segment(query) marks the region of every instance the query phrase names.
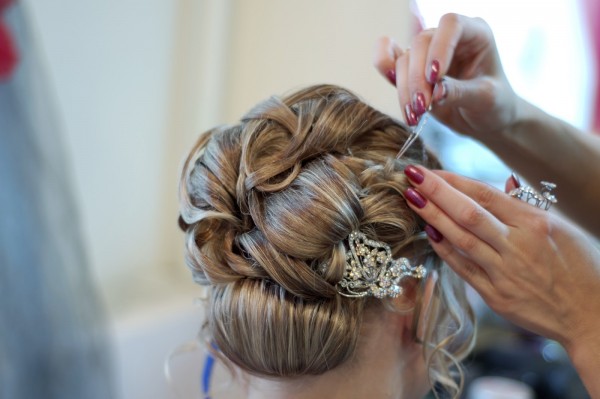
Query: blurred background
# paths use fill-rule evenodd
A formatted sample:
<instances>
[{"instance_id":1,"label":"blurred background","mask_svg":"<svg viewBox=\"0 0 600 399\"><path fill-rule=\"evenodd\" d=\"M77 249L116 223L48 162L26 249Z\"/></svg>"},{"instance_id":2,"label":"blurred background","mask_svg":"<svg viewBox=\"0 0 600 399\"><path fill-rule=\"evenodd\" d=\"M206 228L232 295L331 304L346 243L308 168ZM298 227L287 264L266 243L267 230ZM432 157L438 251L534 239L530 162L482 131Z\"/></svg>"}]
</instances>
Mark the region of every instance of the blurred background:
<instances>
[{"instance_id":1,"label":"blurred background","mask_svg":"<svg viewBox=\"0 0 600 399\"><path fill-rule=\"evenodd\" d=\"M314 83L335 83L349 88L386 113L401 117L393 88L370 65L376 37L392 35L401 46L409 46L411 35L422 27L433 27L446 11L484 17L493 28L508 77L517 92L540 107L584 129L597 126L597 69L599 8L595 0L516 1L366 0L162 0L78 1L0 0L0 115L0 398L108 398L150 398L201 397L199 385L204 354L185 344L194 340L203 319L198 300L202 295L183 263L183 238L177 227L177 183L181 161L199 133L217 124L234 122L259 100ZM448 168L498 185L510 172L493 156L474 142L430 123L425 136ZM555 345L513 329L512 349L523 343L545 364L565 364L564 354ZM475 358L473 375L502 375L535 385L537 376L508 375ZM482 308L482 318L495 328L512 329ZM171 360L171 383L165 378L165 358L179 347L181 353ZM482 337L498 343L493 332ZM492 354L493 362L504 354Z\"/></svg>"}]
</instances>

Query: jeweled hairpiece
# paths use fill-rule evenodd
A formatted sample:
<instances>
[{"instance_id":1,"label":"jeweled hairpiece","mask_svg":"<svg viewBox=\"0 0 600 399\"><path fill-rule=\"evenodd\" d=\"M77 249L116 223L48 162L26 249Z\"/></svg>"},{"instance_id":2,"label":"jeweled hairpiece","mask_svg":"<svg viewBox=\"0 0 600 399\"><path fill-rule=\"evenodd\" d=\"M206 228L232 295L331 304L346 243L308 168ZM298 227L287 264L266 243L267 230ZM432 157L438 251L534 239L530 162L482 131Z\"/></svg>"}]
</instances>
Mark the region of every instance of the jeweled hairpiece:
<instances>
[{"instance_id":1,"label":"jeweled hairpiece","mask_svg":"<svg viewBox=\"0 0 600 399\"><path fill-rule=\"evenodd\" d=\"M404 293L400 283L404 277L412 277L418 279L424 278L427 270L422 266L412 266L407 258L393 259L390 246L385 243L368 239L364 233L353 231L347 239L349 248L346 254L346 264L344 276L337 285L337 289L340 294L347 297L358 297L373 296L378 298L390 297L395 298Z\"/></svg>"}]
</instances>

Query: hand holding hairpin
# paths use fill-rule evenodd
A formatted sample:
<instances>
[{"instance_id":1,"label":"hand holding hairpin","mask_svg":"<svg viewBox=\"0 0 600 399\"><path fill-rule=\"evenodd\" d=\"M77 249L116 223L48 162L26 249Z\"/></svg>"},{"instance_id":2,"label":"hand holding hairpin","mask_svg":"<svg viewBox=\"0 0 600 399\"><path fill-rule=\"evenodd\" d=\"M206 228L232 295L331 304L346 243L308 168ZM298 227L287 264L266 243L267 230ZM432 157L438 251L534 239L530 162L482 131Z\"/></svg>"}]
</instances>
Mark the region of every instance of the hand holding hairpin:
<instances>
[{"instance_id":1,"label":"hand holding hairpin","mask_svg":"<svg viewBox=\"0 0 600 399\"><path fill-rule=\"evenodd\" d=\"M426 125L428 121L429 117L429 113L427 111L422 117L419 123L412 129L411 133L397 154L396 158L399 159L403 156L406 151L419 136ZM428 109L429 112L431 110L431 106Z\"/></svg>"}]
</instances>

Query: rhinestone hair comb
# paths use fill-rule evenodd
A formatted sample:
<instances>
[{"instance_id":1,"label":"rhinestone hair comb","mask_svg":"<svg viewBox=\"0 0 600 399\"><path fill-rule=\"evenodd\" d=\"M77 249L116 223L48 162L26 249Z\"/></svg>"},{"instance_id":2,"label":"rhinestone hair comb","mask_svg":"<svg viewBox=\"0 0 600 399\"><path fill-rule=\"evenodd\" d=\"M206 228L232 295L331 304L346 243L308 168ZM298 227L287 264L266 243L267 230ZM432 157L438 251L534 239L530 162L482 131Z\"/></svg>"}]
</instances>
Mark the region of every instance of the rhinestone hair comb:
<instances>
[{"instance_id":1,"label":"rhinestone hair comb","mask_svg":"<svg viewBox=\"0 0 600 399\"><path fill-rule=\"evenodd\" d=\"M336 286L339 293L346 297L361 297L372 296L378 298L396 298L404 292L399 282L405 277L412 277L420 280L426 276L426 270L423 265L412 266L407 258L393 259L390 246L385 243L368 239L364 233L353 231L347 239L349 249L346 254L346 264L344 276Z\"/></svg>"}]
</instances>

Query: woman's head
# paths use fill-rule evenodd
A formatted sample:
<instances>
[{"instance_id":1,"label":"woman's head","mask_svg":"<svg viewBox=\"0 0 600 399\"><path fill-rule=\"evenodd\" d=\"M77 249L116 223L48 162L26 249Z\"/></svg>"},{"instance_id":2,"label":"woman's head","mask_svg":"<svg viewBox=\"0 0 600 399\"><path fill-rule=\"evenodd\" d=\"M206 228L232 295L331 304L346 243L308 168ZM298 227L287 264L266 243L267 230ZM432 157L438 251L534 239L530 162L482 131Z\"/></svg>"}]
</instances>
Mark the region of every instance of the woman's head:
<instances>
[{"instance_id":1,"label":"woman's head","mask_svg":"<svg viewBox=\"0 0 600 399\"><path fill-rule=\"evenodd\" d=\"M249 373L261 376L285 378L322 374L347 362L361 361L356 356L366 312L389 312L376 298L348 298L340 295L337 284L344 277L349 236L354 230L388 245L394 257L405 257L434 269L439 262L423 238L423 222L408 207L402 195L409 185L402 169L409 164L440 167L418 139L399 160L394 158L410 134L402 124L367 105L350 92L336 86L313 86L280 99L273 97L255 107L237 125L215 128L202 135L186 160L180 187L181 216L180 224L187 237L186 259L196 281L211 286L207 312L207 334L224 357ZM471 341L470 310L464 299L464 289L453 274L442 268L425 328L425 355L429 357L434 381L448 374L448 356L461 358ZM412 279L404 279L406 289L400 299L404 303L418 301L421 294Z\"/></svg>"}]
</instances>

